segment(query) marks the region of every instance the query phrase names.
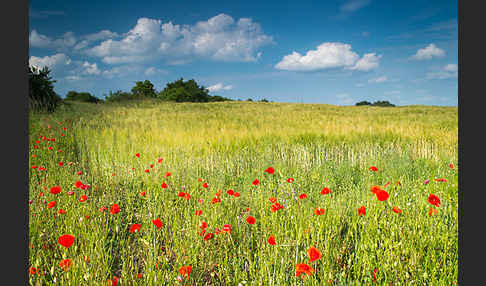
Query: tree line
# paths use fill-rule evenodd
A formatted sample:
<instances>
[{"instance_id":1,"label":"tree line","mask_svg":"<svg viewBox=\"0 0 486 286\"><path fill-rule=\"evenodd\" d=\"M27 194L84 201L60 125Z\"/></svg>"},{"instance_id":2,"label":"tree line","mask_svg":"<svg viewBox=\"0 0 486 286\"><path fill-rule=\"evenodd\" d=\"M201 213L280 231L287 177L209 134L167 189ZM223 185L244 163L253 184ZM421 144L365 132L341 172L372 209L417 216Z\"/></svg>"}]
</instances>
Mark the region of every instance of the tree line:
<instances>
[{"instance_id":1,"label":"tree line","mask_svg":"<svg viewBox=\"0 0 486 286\"><path fill-rule=\"evenodd\" d=\"M52 112L61 104L65 101L76 101L93 103L114 102L149 98L175 102L213 102L232 101L232 99L227 98L217 95L209 95L209 90L203 86L200 86L194 79L186 80L182 78L172 82L167 83L165 88L159 92L155 90L154 86L149 80L137 81L129 92L119 90L115 91L110 91L109 95L105 95L103 100L87 92L68 91L64 100L59 95L55 93L53 84L57 82L51 78L49 68L38 69L29 65L29 109L41 110ZM366 101L357 102L355 106L361 106L365 105L386 107L394 105L387 101L377 101L373 103ZM261 102L270 102L265 98L258 101ZM246 101L253 101L250 97Z\"/></svg>"}]
</instances>

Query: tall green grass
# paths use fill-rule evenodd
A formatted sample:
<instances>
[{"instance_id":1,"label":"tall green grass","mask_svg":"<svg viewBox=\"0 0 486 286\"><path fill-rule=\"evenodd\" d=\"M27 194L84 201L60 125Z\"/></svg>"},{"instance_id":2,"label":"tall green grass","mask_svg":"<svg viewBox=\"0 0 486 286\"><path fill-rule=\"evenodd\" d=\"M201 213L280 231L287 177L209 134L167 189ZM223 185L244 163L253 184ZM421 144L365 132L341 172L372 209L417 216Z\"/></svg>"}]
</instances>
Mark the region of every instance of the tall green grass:
<instances>
[{"instance_id":1,"label":"tall green grass","mask_svg":"<svg viewBox=\"0 0 486 286\"><path fill-rule=\"evenodd\" d=\"M29 220L30 266L42 269L30 277L30 283L44 285L82 285L101 284L116 276L122 285L302 285L327 285L331 279L333 285L373 285L373 270L377 267L376 284L384 285L450 285L457 280L457 108L421 106L387 108L373 107L340 107L331 105L234 102L198 104L140 101L132 103L96 105L77 103L49 115L30 114L30 143L31 165L44 166L47 170L30 169L30 209ZM316 272L305 280L296 277L295 264L308 262L307 249L312 246L322 251L322 258L310 264ZM198 234L201 221L209 224L207 232L214 232L225 224L231 224L232 234L218 234L207 242ZM383 187L388 181L389 200L380 203L369 189L375 185ZM75 244L67 250L57 244L57 237L67 233L76 236ZM426 201L431 192L442 200L437 214L428 216L431 205ZM178 282L179 267L190 264L194 269L189 279ZM271 213L269 197L275 197L286 208ZM70 271L64 271L57 265L62 258L73 259ZM83 191L73 187L77 179L92 186ZM113 202L121 205L121 212L113 215L108 212ZM62 186L62 194L54 195L47 191L54 185ZM142 224L140 233L129 233L132 223ZM42 136L55 137L57 141L34 143ZM151 222L158 217L164 225L159 232ZM239 199L225 194L229 188L241 193ZM219 189L222 203L209 203ZM57 200L56 208L47 209L44 201ZM253 226L245 222L249 214L257 219ZM272 176L263 171L271 165L277 170ZM312 212L317 207L325 209L325 214L318 216ZM358 216L357 208L366 206L366 216ZM177 195L180 191L190 193L189 201ZM266 241L272 234L278 243L273 246ZM322 187L331 188L331 194L320 195ZM52 218L60 207L68 212ZM86 202L77 201L82 194L89 196ZM257 187L251 184L256 177L262 182ZM400 215L391 210L396 206L403 210ZM376 173L367 169L372 165L379 169ZM448 182L435 182L434 178L445 178ZM302 193L308 194L306 200L297 198ZM195 210L203 210L201 217L194 215ZM168 183L168 189L161 189L162 182ZM296 180L291 184L286 181L290 176ZM67 195L68 190L74 190L74 196ZM203 182L210 184L207 189L202 187ZM102 205L109 209L100 213ZM89 264L82 259L89 256Z\"/></svg>"}]
</instances>

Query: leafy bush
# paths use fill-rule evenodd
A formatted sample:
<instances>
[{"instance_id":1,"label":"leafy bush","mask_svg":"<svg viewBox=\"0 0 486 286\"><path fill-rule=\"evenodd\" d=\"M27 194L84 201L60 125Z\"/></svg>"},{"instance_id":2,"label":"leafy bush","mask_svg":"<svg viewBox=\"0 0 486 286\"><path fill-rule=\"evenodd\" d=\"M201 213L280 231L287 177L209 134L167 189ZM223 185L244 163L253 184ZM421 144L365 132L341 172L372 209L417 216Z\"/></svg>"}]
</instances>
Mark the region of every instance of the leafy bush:
<instances>
[{"instance_id":1,"label":"leafy bush","mask_svg":"<svg viewBox=\"0 0 486 286\"><path fill-rule=\"evenodd\" d=\"M357 106L362 106L367 105L371 106L388 107L393 107L396 105L389 103L391 102L385 101L377 101L373 103L371 103L367 101L362 101L355 104Z\"/></svg>"},{"instance_id":2,"label":"leafy bush","mask_svg":"<svg viewBox=\"0 0 486 286\"><path fill-rule=\"evenodd\" d=\"M91 94L87 92L83 92L69 91L66 96L65 100L79 101L83 102L87 102L94 103L103 102L103 100L91 95Z\"/></svg>"},{"instance_id":3,"label":"leafy bush","mask_svg":"<svg viewBox=\"0 0 486 286\"><path fill-rule=\"evenodd\" d=\"M228 101L232 99L230 99L219 96L213 96L209 95L209 90L203 86L199 86L196 81L192 79L185 82L182 77L178 80L173 82L167 83L166 87L159 93L157 97L165 101L186 102L207 102L224 101Z\"/></svg>"},{"instance_id":4,"label":"leafy bush","mask_svg":"<svg viewBox=\"0 0 486 286\"><path fill-rule=\"evenodd\" d=\"M371 105L373 104L367 101L362 101L357 103L356 102L356 106Z\"/></svg>"},{"instance_id":5,"label":"leafy bush","mask_svg":"<svg viewBox=\"0 0 486 286\"><path fill-rule=\"evenodd\" d=\"M373 103L373 106L389 107L393 107L396 105L389 103L391 102L385 101L375 101L377 102Z\"/></svg>"},{"instance_id":6,"label":"leafy bush","mask_svg":"<svg viewBox=\"0 0 486 286\"><path fill-rule=\"evenodd\" d=\"M148 80L144 80L146 81L137 81L135 86L131 89L132 94L134 98L142 98L146 97L155 98L156 96L156 92L154 88L154 85Z\"/></svg>"},{"instance_id":7,"label":"leafy bush","mask_svg":"<svg viewBox=\"0 0 486 286\"><path fill-rule=\"evenodd\" d=\"M59 105L62 101L61 97L55 93L53 85L56 81L52 79L49 75L50 71L48 67L44 67L43 69L39 69L33 66L28 66L29 86L29 96L28 100L29 104L29 109L36 110L51 112L55 110Z\"/></svg>"},{"instance_id":8,"label":"leafy bush","mask_svg":"<svg viewBox=\"0 0 486 286\"><path fill-rule=\"evenodd\" d=\"M133 99L132 93L128 92L124 92L120 90L114 92L110 91L109 94L109 96L105 96L105 98L106 102L118 102Z\"/></svg>"}]
</instances>

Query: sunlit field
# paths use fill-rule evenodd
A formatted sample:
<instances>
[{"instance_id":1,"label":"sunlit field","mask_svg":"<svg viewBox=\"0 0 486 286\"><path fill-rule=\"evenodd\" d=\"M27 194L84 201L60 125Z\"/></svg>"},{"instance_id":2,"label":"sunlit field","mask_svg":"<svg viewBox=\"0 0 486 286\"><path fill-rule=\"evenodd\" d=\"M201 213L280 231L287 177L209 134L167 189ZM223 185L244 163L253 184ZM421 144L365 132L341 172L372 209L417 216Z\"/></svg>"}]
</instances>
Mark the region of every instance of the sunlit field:
<instances>
[{"instance_id":1,"label":"sunlit field","mask_svg":"<svg viewBox=\"0 0 486 286\"><path fill-rule=\"evenodd\" d=\"M455 285L458 272L458 175L457 156L458 108L452 107L411 106L387 108L364 106L245 102L201 103L164 103L152 101L138 101L124 104L94 104L72 103L51 114L30 113L29 118L29 262L29 284L34 285Z\"/></svg>"}]
</instances>

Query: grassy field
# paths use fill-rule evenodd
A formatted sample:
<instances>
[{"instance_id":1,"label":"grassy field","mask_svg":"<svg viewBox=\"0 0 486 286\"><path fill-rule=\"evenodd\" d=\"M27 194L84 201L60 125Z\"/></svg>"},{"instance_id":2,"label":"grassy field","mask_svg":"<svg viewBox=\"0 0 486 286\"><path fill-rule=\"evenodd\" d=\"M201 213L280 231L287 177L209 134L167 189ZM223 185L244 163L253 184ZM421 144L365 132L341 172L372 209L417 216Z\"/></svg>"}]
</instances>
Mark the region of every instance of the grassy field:
<instances>
[{"instance_id":1,"label":"grassy field","mask_svg":"<svg viewBox=\"0 0 486 286\"><path fill-rule=\"evenodd\" d=\"M91 104L73 103L50 115L31 113L29 119L29 237L30 285L203 285L455 285L458 271L458 202L457 169L458 111L456 107L413 106L388 108L302 104L242 102L208 103L163 103L141 101L121 104ZM75 237L72 245L61 246L65 234ZM440 198L440 204L432 205L430 193ZM310 262L309 249L313 250L318 259ZM120 206L120 211L112 213L115 204ZM154 223L157 218L163 224L160 228ZM366 214L358 214L363 206Z\"/></svg>"}]
</instances>

